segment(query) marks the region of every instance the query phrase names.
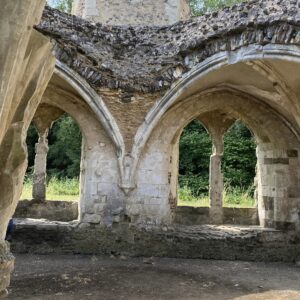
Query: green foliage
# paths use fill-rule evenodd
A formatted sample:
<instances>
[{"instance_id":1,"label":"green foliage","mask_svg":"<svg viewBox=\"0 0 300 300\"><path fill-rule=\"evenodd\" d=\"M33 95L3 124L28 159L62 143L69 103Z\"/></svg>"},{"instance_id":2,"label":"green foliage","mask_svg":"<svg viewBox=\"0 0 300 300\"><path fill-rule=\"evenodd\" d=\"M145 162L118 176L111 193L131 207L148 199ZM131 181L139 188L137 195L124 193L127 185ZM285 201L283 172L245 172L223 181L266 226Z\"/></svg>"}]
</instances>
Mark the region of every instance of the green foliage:
<instances>
[{"instance_id":1,"label":"green foliage","mask_svg":"<svg viewBox=\"0 0 300 300\"><path fill-rule=\"evenodd\" d=\"M71 13L72 8L73 0L49 0L47 1L48 5L49 5L55 8L67 13Z\"/></svg>"},{"instance_id":2,"label":"green foliage","mask_svg":"<svg viewBox=\"0 0 300 300\"><path fill-rule=\"evenodd\" d=\"M68 179L68 178L63 179L59 179L55 177L50 179L47 185L47 193L46 200L67 201L79 201L79 178ZM32 199L32 180L31 176L26 176L24 183L21 199Z\"/></svg>"},{"instance_id":3,"label":"green foliage","mask_svg":"<svg viewBox=\"0 0 300 300\"><path fill-rule=\"evenodd\" d=\"M64 115L56 121L49 132L48 138L49 150L47 158L47 170L48 178L54 177L63 178L74 178L78 177L80 172L81 150L81 146L82 136L79 128L72 118L68 115ZM29 128L27 136L28 160L28 164L27 175L33 172L35 152L35 145L38 140L38 135L34 125L31 124Z\"/></svg>"},{"instance_id":4,"label":"green foliage","mask_svg":"<svg viewBox=\"0 0 300 300\"><path fill-rule=\"evenodd\" d=\"M209 166L212 144L210 137L200 122L196 121L192 121L184 130L181 137L180 141L179 150L180 154L179 165L179 184L181 187L186 186L190 187L194 194L198 195L203 194L207 194L208 189Z\"/></svg>"},{"instance_id":5,"label":"green foliage","mask_svg":"<svg viewBox=\"0 0 300 300\"><path fill-rule=\"evenodd\" d=\"M236 122L228 131L224 138L224 153L222 163L222 169L224 176L224 181L225 185L234 187L238 187L241 189L248 189L249 186L253 185L253 181L255 176L255 170L257 161L256 156L256 145L250 131L240 122Z\"/></svg>"},{"instance_id":6,"label":"green foliage","mask_svg":"<svg viewBox=\"0 0 300 300\"><path fill-rule=\"evenodd\" d=\"M239 207L246 208L255 207L255 201L252 196L250 190L243 190L239 188L225 187L223 193L223 202L224 200L223 207ZM209 207L209 196L202 197L198 197L193 195L192 191L189 187L185 186L178 189L178 206L204 207Z\"/></svg>"},{"instance_id":7,"label":"green foliage","mask_svg":"<svg viewBox=\"0 0 300 300\"><path fill-rule=\"evenodd\" d=\"M47 193L51 195L59 195L78 196L79 194L79 179L77 178L68 179L68 178L59 179L55 177L52 177L49 182L47 186Z\"/></svg>"},{"instance_id":8,"label":"green foliage","mask_svg":"<svg viewBox=\"0 0 300 300\"><path fill-rule=\"evenodd\" d=\"M71 178L78 177L80 171L81 149L81 144L82 138L80 130L78 126L70 116L64 115L59 119L55 122L49 133L48 139L49 141L49 150L47 160L47 167L48 175L51 177L65 178L66 177Z\"/></svg>"},{"instance_id":9,"label":"green foliage","mask_svg":"<svg viewBox=\"0 0 300 300\"><path fill-rule=\"evenodd\" d=\"M212 144L208 134L199 121L192 121L185 129L182 134L180 141L179 176L179 186L182 188L186 187L190 189L193 196L202 198L208 194L209 186L209 167ZM249 189L249 193L253 193L253 180L255 176L256 158L256 145L250 131L241 122L236 122L227 133L224 138L224 153L222 161L222 169L224 176L224 182L227 187L231 187L239 190L240 192Z\"/></svg>"},{"instance_id":10,"label":"green foliage","mask_svg":"<svg viewBox=\"0 0 300 300\"><path fill-rule=\"evenodd\" d=\"M32 124L30 124L27 134L26 142L27 146L28 154L28 166L27 173L34 171L32 169L34 164L35 152L35 145L38 141L38 134L34 125Z\"/></svg>"},{"instance_id":11,"label":"green foliage","mask_svg":"<svg viewBox=\"0 0 300 300\"><path fill-rule=\"evenodd\" d=\"M210 12L215 11L227 6L231 6L235 4L243 2L243 0L190 0L190 4L191 12L193 16L198 16L203 14L207 12Z\"/></svg>"}]
</instances>

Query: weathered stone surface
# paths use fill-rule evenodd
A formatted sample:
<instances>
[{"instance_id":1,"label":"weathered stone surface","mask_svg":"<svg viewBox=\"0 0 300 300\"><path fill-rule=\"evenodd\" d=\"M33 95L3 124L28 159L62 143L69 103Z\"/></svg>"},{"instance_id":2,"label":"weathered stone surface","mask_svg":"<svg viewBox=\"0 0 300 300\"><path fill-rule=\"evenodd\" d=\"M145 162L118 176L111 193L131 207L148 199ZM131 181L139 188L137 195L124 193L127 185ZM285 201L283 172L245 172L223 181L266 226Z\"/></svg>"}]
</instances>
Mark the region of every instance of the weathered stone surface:
<instances>
[{"instance_id":1,"label":"weathered stone surface","mask_svg":"<svg viewBox=\"0 0 300 300\"><path fill-rule=\"evenodd\" d=\"M6 291L5 291L8 286L9 286L10 280L10 274L13 270L14 264L14 258L10 251L8 243L3 241L0 241L0 298L5 295Z\"/></svg>"},{"instance_id":2,"label":"weathered stone surface","mask_svg":"<svg viewBox=\"0 0 300 300\"><path fill-rule=\"evenodd\" d=\"M294 261L299 254L300 244L299 237L292 233L288 233L272 230L268 230L257 227L217 226L210 225L194 226L170 226L164 229L149 226L143 227L128 226L126 222L108 229L95 226L84 227L62 223L35 222L31 219L18 222L13 241L13 251L18 252L45 253L76 253L136 256L162 256L187 258L197 258L231 260L262 261Z\"/></svg>"},{"instance_id":3,"label":"weathered stone surface","mask_svg":"<svg viewBox=\"0 0 300 300\"><path fill-rule=\"evenodd\" d=\"M66 201L42 201L44 202L37 201L33 201L23 200L18 202L18 205L14 214L14 218L21 218L42 219L46 219L52 221L62 221L66 222L76 220L78 217L78 202Z\"/></svg>"},{"instance_id":4,"label":"weathered stone surface","mask_svg":"<svg viewBox=\"0 0 300 300\"><path fill-rule=\"evenodd\" d=\"M90 23L79 18L65 14L47 7L44 12L42 21L37 28L41 32L51 38L56 44L56 57L86 79L93 88L106 87L113 89L122 89L128 91L135 91L150 92L167 89L179 78L200 62L216 53L223 51L232 51L248 45L285 44L300 45L299 22L300 18L298 5L296 1L288 1L256 0L226 8L219 12L196 18L170 26L158 27L116 27Z\"/></svg>"},{"instance_id":5,"label":"weathered stone surface","mask_svg":"<svg viewBox=\"0 0 300 300\"><path fill-rule=\"evenodd\" d=\"M300 26L299 5L297 1L254 0L211 14L169 26L109 26L91 23L46 7L43 19L36 29L46 36L31 31L33 23L37 23L41 2L30 8L30 0L18 2L10 1L0 13L0 22L9 23L8 18L12 18L11 45L5 32L0 34L0 62L8 66L0 70L0 81L4 89L0 89L0 119L3 125L0 129L0 187L3 193L0 203L0 236L4 236L7 222L16 206L26 165L26 152L23 146L28 126L43 94L43 102L47 108L43 118L42 108L34 119L45 129L54 121L52 111L67 112L76 120L83 134L81 173L81 194L78 224L27 220L20 223L15 236L15 249L41 252L120 253L151 256L156 255L229 259L293 260L299 253L300 203L300 161L298 155L300 147L300 71ZM176 212L178 176L179 140L183 128L194 118L204 122L214 141L215 160L212 164L211 187L216 196L211 198L211 207L203 213L203 222L238 222L222 206L222 175L220 171L220 160L222 153L222 136L234 120L242 120L253 133L257 143L257 193L259 224L263 227L279 228L288 232L250 228L202 226L172 226ZM56 70L44 94L45 89L52 72L53 60L49 54L50 46L47 39L52 40L57 61ZM252 222L253 218L246 214L240 222Z\"/></svg>"},{"instance_id":6,"label":"weathered stone surface","mask_svg":"<svg viewBox=\"0 0 300 300\"><path fill-rule=\"evenodd\" d=\"M40 0L36 1L24 0L26 1L5 1L1 3L0 18L0 81L1 85L0 94L0 118L1 122L0 131L0 187L1 191L0 208L0 261L0 294L6 288L9 282L9 274L13 266L13 260L10 256L8 247L3 241L6 231L7 224L15 209L21 193L23 180L26 168L26 149L25 142L27 130L50 78L54 68L54 59L51 54L51 45L47 39L33 29L33 25L38 23L43 9L44 1Z\"/></svg>"},{"instance_id":7,"label":"weathered stone surface","mask_svg":"<svg viewBox=\"0 0 300 300\"><path fill-rule=\"evenodd\" d=\"M178 224L187 225L216 224L216 220L211 218L210 207L198 207L200 208L192 207L177 207L174 220L174 223ZM259 225L257 209L255 208L235 208L221 207L221 213L222 219L218 220L221 224L244 225Z\"/></svg>"},{"instance_id":8,"label":"weathered stone surface","mask_svg":"<svg viewBox=\"0 0 300 300\"><path fill-rule=\"evenodd\" d=\"M72 13L85 19L94 22L100 22L104 24L111 25L154 25L152 24L161 25L171 24L181 20L185 20L189 18L189 5L187 0L155 0L157 1L149 0L108 0L75 0L73 6Z\"/></svg>"}]
</instances>

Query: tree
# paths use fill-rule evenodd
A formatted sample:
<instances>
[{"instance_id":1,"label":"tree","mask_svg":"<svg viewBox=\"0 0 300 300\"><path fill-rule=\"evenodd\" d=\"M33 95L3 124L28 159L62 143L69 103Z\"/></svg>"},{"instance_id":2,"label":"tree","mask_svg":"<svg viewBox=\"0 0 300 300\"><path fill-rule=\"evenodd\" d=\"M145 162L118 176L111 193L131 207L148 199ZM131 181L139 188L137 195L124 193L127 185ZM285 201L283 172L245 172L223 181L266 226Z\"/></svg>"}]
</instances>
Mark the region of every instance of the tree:
<instances>
[{"instance_id":1,"label":"tree","mask_svg":"<svg viewBox=\"0 0 300 300\"><path fill-rule=\"evenodd\" d=\"M190 4L191 12L193 16L198 16L204 14L204 13L214 11L222 8L227 6L231 6L237 3L240 3L244 0L190 0Z\"/></svg>"},{"instance_id":2,"label":"tree","mask_svg":"<svg viewBox=\"0 0 300 300\"><path fill-rule=\"evenodd\" d=\"M66 177L71 178L78 177L80 171L81 149L82 136L80 130L78 126L71 117L65 114L55 122L49 133L48 139L49 141L49 150L47 160L47 172L50 177L53 176L61 178L65 178Z\"/></svg>"},{"instance_id":3,"label":"tree","mask_svg":"<svg viewBox=\"0 0 300 300\"><path fill-rule=\"evenodd\" d=\"M180 139L179 176L179 183L180 187L188 187L192 192L194 196L198 196L208 193L209 167L212 144L209 136L200 122L194 120L185 128ZM245 125L240 122L236 122L229 130L224 137L224 154L222 160L222 171L224 175L224 182L228 187L237 188L241 190L245 190L252 186L254 181L256 164L256 145L251 133Z\"/></svg>"},{"instance_id":4,"label":"tree","mask_svg":"<svg viewBox=\"0 0 300 300\"><path fill-rule=\"evenodd\" d=\"M49 0L47 1L49 5L55 8L67 13L71 13L72 8L73 0Z\"/></svg>"},{"instance_id":5,"label":"tree","mask_svg":"<svg viewBox=\"0 0 300 300\"><path fill-rule=\"evenodd\" d=\"M179 184L182 188L186 186L191 189L193 194L198 196L199 195L208 193L209 183L209 169L210 157L212 148L212 144L210 136L200 122L196 120L194 120L185 128L180 139L179 152L180 157L179 160Z\"/></svg>"},{"instance_id":6,"label":"tree","mask_svg":"<svg viewBox=\"0 0 300 300\"><path fill-rule=\"evenodd\" d=\"M222 163L222 169L224 176L224 183L228 186L234 187L238 187L241 189L247 189L252 186L254 181L256 164L257 160L256 155L256 144L253 137L251 133L248 129L244 124L240 122L236 122L229 130L224 137L224 153Z\"/></svg>"},{"instance_id":7,"label":"tree","mask_svg":"<svg viewBox=\"0 0 300 300\"><path fill-rule=\"evenodd\" d=\"M78 177L80 172L81 150L82 135L78 126L72 118L66 114L55 121L48 135L48 141L49 149L47 157L47 170L48 178L54 177L63 178L67 177L72 178ZM27 174L31 174L33 170L35 153L35 145L38 140L38 135L34 125L30 125L28 130L26 142L27 142L28 156L28 165Z\"/></svg>"},{"instance_id":8,"label":"tree","mask_svg":"<svg viewBox=\"0 0 300 300\"><path fill-rule=\"evenodd\" d=\"M26 142L27 146L28 156L28 164L27 173L32 173L33 171L34 162L35 156L35 145L38 141L38 134L36 129L34 125L32 124L30 124L27 134Z\"/></svg>"}]
</instances>

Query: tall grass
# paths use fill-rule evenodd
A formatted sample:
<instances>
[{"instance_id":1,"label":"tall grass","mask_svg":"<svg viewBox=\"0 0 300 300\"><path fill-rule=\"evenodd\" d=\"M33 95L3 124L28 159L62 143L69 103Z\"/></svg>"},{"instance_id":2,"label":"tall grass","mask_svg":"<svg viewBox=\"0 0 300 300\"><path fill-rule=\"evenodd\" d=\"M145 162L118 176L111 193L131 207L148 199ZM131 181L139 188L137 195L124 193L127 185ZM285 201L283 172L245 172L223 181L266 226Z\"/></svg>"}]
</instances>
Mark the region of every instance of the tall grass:
<instances>
[{"instance_id":1,"label":"tall grass","mask_svg":"<svg viewBox=\"0 0 300 300\"><path fill-rule=\"evenodd\" d=\"M47 185L47 193L46 200L79 201L79 178L69 179L67 178L63 179L59 179L53 176L49 181ZM240 188L233 188L229 186L225 186L223 193L223 202L224 207L255 207L255 201L251 195L252 194L251 189L244 190ZM209 206L209 196L206 194L201 195L198 197L194 196L190 188L186 186L178 189L178 205L181 206L204 207ZM32 199L32 179L28 177L25 180L22 194L21 199Z\"/></svg>"},{"instance_id":2,"label":"tall grass","mask_svg":"<svg viewBox=\"0 0 300 300\"><path fill-rule=\"evenodd\" d=\"M250 208L256 206L255 199L250 195L252 194L251 189L232 188L227 186L223 191L223 207L233 207ZM209 206L209 195L201 195L197 197L193 195L191 190L186 186L178 189L178 206L204 207Z\"/></svg>"},{"instance_id":3,"label":"tall grass","mask_svg":"<svg viewBox=\"0 0 300 300\"><path fill-rule=\"evenodd\" d=\"M46 197L47 200L70 201L79 201L79 179L77 178L71 179L67 178L63 179L59 179L55 177L52 177L47 184ZM32 179L27 177L24 182L23 191L21 196L21 200L26 199L32 199Z\"/></svg>"}]
</instances>

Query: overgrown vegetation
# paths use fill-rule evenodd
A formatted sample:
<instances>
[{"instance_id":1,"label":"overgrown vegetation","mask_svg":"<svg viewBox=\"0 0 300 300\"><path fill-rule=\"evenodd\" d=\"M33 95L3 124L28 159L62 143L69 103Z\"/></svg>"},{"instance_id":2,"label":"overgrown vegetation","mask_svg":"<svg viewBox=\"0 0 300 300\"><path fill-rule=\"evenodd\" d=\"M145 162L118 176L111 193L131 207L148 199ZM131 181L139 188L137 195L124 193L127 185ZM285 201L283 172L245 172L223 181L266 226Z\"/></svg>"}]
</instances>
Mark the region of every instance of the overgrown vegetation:
<instances>
[{"instance_id":1,"label":"overgrown vegetation","mask_svg":"<svg viewBox=\"0 0 300 300\"><path fill-rule=\"evenodd\" d=\"M49 132L48 138L49 150L47 158L47 173L49 178L56 177L59 179L66 178L74 178L79 176L81 155L81 144L82 138L80 130L78 126L72 118L66 114L65 114L55 122ZM27 139L28 153L28 158L29 162L28 167L27 174L31 174L33 170L35 151L35 144L38 140L38 136L35 128L32 124L28 131Z\"/></svg>"},{"instance_id":2,"label":"overgrown vegetation","mask_svg":"<svg viewBox=\"0 0 300 300\"><path fill-rule=\"evenodd\" d=\"M227 187L225 186L223 193L223 207L234 207L249 208L255 206L255 201L252 195L251 190L242 190L238 188ZM179 188L178 197L178 206L206 207L209 206L209 199L208 194L202 197L198 197L194 196L190 188L186 186Z\"/></svg>"},{"instance_id":3,"label":"overgrown vegetation","mask_svg":"<svg viewBox=\"0 0 300 300\"><path fill-rule=\"evenodd\" d=\"M251 133L241 122L236 122L229 130L224 138L224 153L222 161L222 170L224 177L224 183L226 187L224 194L224 202L228 205L250 205L250 200L253 196L254 188L253 183L255 175L256 159L256 145ZM199 121L194 120L183 131L180 141L179 178L179 199L191 205L197 201L208 204L208 201L201 199L208 199L209 186L209 166L212 147L211 139L205 129Z\"/></svg>"},{"instance_id":4,"label":"overgrown vegetation","mask_svg":"<svg viewBox=\"0 0 300 300\"><path fill-rule=\"evenodd\" d=\"M70 178L59 179L55 177L52 177L47 184L47 194L46 196L47 200L70 201L79 201L79 179L75 178L69 179ZM32 199L32 180L29 176L25 180L23 189L21 199Z\"/></svg>"}]
</instances>

